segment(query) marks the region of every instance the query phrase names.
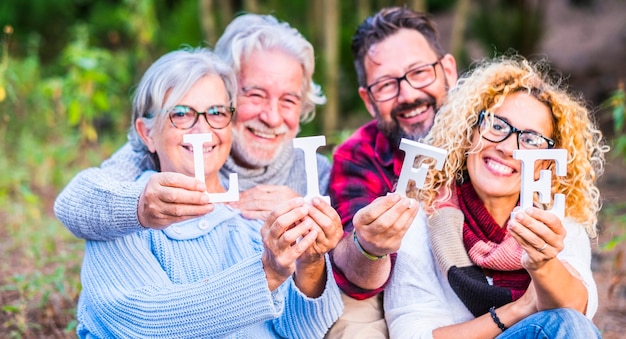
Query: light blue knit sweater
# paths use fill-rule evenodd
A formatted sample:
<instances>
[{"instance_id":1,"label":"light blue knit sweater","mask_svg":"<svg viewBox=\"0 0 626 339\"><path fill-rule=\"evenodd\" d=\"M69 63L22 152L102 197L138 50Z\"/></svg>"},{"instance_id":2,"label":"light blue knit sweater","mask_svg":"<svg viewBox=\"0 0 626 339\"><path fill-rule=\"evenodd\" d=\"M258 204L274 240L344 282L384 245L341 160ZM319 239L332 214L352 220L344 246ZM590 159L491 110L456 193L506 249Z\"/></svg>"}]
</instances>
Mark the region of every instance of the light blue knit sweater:
<instances>
[{"instance_id":1,"label":"light blue knit sweater","mask_svg":"<svg viewBox=\"0 0 626 339\"><path fill-rule=\"evenodd\" d=\"M203 217L176 224L162 231L148 230L134 233L112 241L87 241L81 277L83 287L78 306L78 337L171 338L278 338L321 338L342 313L343 304L327 258L327 278L325 292L318 298L312 299L302 294L290 278L272 293L269 289L261 260L263 248L260 232L261 222L245 219L225 205L217 204L215 211ZM141 177L146 180L150 173Z\"/></svg>"}]
</instances>

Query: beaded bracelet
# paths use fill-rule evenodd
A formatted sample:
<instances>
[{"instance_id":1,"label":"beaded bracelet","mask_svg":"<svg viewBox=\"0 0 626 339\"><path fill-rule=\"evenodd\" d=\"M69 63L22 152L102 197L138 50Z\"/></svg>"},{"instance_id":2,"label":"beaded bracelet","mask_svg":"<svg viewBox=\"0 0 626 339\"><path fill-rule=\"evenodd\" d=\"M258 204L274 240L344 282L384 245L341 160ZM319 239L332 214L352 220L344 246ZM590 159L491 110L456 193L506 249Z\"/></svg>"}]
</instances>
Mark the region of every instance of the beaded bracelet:
<instances>
[{"instance_id":1,"label":"beaded bracelet","mask_svg":"<svg viewBox=\"0 0 626 339\"><path fill-rule=\"evenodd\" d=\"M380 255L382 256L373 255L364 250L357 239L356 230L353 230L353 240L357 248L367 259L372 260L377 260L385 258L388 255Z\"/></svg>"},{"instance_id":2,"label":"beaded bracelet","mask_svg":"<svg viewBox=\"0 0 626 339\"><path fill-rule=\"evenodd\" d=\"M499 328L503 333L507 328L500 320L495 311L495 306L492 306L489 310L490 313L492 318L495 323Z\"/></svg>"}]
</instances>

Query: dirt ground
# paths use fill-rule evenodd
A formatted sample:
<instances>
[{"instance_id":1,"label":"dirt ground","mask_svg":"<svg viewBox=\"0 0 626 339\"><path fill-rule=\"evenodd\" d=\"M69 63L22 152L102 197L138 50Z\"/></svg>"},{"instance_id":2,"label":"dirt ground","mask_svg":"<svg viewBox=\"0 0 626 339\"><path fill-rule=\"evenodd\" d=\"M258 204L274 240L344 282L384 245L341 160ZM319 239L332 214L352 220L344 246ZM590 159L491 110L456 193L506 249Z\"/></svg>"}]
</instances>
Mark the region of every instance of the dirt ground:
<instances>
[{"instance_id":1,"label":"dirt ground","mask_svg":"<svg viewBox=\"0 0 626 339\"><path fill-rule=\"evenodd\" d=\"M624 338L626 334L626 264L624 256L626 255L626 240L622 242L610 251L600 249L601 245L613 237L626 233L626 225L617 223L605 217L600 219L600 236L594 246L592 268L598 289L599 301L599 308L594 318L594 322L602 332L605 339L613 339ZM600 188L604 199L604 206L626 202L626 178L625 163L620 158L607 163L606 173L601 182Z\"/></svg>"}]
</instances>

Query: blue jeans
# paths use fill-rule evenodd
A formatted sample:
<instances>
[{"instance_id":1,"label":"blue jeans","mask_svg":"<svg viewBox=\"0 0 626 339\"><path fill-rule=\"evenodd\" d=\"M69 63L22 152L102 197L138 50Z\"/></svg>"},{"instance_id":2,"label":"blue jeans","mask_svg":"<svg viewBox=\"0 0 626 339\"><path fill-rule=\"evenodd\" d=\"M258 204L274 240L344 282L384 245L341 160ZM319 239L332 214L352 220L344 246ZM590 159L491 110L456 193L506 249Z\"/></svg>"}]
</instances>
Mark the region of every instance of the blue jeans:
<instances>
[{"instance_id":1,"label":"blue jeans","mask_svg":"<svg viewBox=\"0 0 626 339\"><path fill-rule=\"evenodd\" d=\"M598 338L602 338L598 329L589 319L579 312L571 309L562 308L538 312L520 321L495 338L500 339L510 339L528 338L569 339L579 338L583 339Z\"/></svg>"}]
</instances>

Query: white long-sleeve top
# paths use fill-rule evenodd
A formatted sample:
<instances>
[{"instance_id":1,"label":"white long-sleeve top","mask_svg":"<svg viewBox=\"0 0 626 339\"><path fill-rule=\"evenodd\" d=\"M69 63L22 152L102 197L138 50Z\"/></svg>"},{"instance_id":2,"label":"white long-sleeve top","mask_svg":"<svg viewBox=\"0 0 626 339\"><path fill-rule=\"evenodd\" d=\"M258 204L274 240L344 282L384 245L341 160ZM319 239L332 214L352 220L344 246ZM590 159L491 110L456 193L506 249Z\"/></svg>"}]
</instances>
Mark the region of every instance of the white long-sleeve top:
<instances>
[{"instance_id":1,"label":"white long-sleeve top","mask_svg":"<svg viewBox=\"0 0 626 339\"><path fill-rule=\"evenodd\" d=\"M427 218L426 214L421 210L404 237L398 253L396 264L389 283L385 290L384 306L385 314L391 338L432 338L432 331L438 328L468 321L474 318L453 290L439 267L431 250ZM582 227L571 220L564 220L563 224L567 232L564 242L564 248L558 255L559 259L566 261L576 269L581 276L588 291L588 302L586 315L590 320L597 310L598 304L597 288L591 270L591 256L590 241L586 232Z\"/></svg>"}]
</instances>

